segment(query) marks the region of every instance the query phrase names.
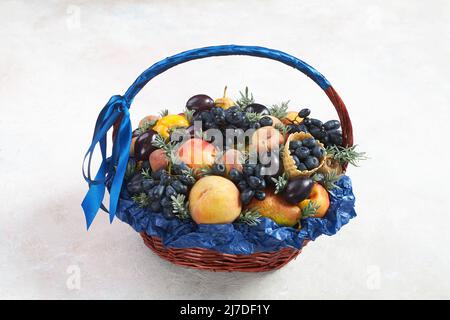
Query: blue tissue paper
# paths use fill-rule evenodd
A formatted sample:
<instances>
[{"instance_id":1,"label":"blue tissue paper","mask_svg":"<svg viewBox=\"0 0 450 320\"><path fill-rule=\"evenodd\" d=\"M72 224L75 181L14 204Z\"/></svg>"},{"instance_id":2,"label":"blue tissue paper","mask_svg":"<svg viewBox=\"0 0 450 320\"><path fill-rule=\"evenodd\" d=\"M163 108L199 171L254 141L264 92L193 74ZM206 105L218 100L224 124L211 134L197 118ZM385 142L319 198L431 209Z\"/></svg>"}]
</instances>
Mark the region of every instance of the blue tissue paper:
<instances>
[{"instance_id":1,"label":"blue tissue paper","mask_svg":"<svg viewBox=\"0 0 450 320\"><path fill-rule=\"evenodd\" d=\"M274 252L286 247L301 249L304 240L314 240L322 234L330 236L335 234L357 214L354 209L355 199L353 194L351 181L348 176L344 176L335 184L340 188L335 188L330 194L330 206L325 218L308 218L302 220L300 230L290 227L280 226L270 219L262 218L261 223L256 226L236 223L230 224L204 224L198 225L191 220L167 219L160 213L153 213L148 209L140 208L128 195L126 188L122 188L116 215L119 219L128 224L137 232L144 232L151 236L158 237L166 247L183 248L204 248L230 254L252 254L258 252Z\"/></svg>"}]
</instances>

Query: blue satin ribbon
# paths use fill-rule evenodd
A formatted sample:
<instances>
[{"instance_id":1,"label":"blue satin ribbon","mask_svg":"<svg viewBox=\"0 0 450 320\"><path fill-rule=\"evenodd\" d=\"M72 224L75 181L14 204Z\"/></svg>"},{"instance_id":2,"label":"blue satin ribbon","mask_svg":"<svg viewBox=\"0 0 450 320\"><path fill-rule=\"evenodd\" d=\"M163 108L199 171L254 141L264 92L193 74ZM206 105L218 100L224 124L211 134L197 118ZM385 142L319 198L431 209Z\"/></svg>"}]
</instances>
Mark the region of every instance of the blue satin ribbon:
<instances>
[{"instance_id":1,"label":"blue satin ribbon","mask_svg":"<svg viewBox=\"0 0 450 320\"><path fill-rule=\"evenodd\" d=\"M88 230L97 213L100 208L108 213L108 211L102 204L104 198L106 186L106 175L114 165L115 173L111 184L110 193L109 210L110 222L113 221L116 211L122 184L126 169L129 156L129 150L131 142L132 130L129 111L129 104L124 97L117 95L111 98L100 113L96 122L94 133L91 144L85 155L83 163L83 173L84 179L89 183L89 189L82 203L82 206L86 219ZM120 122L113 146L111 158L107 160L107 133L119 119ZM93 180L91 177L91 167L92 155L98 143L102 157L102 162ZM87 159L87 174L85 171L85 163Z\"/></svg>"}]
</instances>

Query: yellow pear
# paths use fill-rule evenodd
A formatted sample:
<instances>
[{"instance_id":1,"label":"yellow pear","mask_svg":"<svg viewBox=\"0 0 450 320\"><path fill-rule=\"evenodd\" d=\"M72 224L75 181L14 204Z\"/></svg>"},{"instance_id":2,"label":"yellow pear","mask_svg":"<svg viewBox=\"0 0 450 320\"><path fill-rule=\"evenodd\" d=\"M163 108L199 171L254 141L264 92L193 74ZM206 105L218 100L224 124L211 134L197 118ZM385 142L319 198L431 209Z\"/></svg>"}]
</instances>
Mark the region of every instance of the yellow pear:
<instances>
[{"instance_id":1,"label":"yellow pear","mask_svg":"<svg viewBox=\"0 0 450 320\"><path fill-rule=\"evenodd\" d=\"M221 98L216 99L214 102L215 106L222 107L220 108L227 109L236 105L235 102L226 96L227 90L227 86L225 86L224 91L223 97Z\"/></svg>"}]
</instances>

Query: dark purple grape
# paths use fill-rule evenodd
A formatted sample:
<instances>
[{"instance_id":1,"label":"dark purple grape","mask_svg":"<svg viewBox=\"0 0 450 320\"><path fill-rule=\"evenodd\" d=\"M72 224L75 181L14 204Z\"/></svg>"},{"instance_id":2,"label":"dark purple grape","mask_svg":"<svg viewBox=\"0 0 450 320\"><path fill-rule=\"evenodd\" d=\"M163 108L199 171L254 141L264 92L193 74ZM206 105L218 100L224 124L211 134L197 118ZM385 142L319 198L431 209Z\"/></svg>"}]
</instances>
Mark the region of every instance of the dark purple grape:
<instances>
[{"instance_id":1,"label":"dark purple grape","mask_svg":"<svg viewBox=\"0 0 450 320\"><path fill-rule=\"evenodd\" d=\"M243 166L243 168L242 173L246 176L252 176L254 173L254 166L247 164Z\"/></svg>"},{"instance_id":2,"label":"dark purple grape","mask_svg":"<svg viewBox=\"0 0 450 320\"><path fill-rule=\"evenodd\" d=\"M172 199L168 197L163 197L160 202L161 206L164 208L168 207L172 207Z\"/></svg>"},{"instance_id":3,"label":"dark purple grape","mask_svg":"<svg viewBox=\"0 0 450 320\"><path fill-rule=\"evenodd\" d=\"M253 103L251 104L250 104L245 108L245 112L252 113L257 113L263 115L270 115L269 109L265 106L261 104Z\"/></svg>"},{"instance_id":4,"label":"dark purple grape","mask_svg":"<svg viewBox=\"0 0 450 320\"><path fill-rule=\"evenodd\" d=\"M298 178L289 181L286 186L283 192L283 195L286 201L292 204L297 204L302 201L306 199L310 194L314 183L311 179L307 178Z\"/></svg>"},{"instance_id":5,"label":"dark purple grape","mask_svg":"<svg viewBox=\"0 0 450 320\"><path fill-rule=\"evenodd\" d=\"M226 167L225 165L221 163L216 163L218 164L214 164L212 168L212 173L215 175L221 176L225 175L226 171Z\"/></svg>"},{"instance_id":6,"label":"dark purple grape","mask_svg":"<svg viewBox=\"0 0 450 320\"><path fill-rule=\"evenodd\" d=\"M273 125L273 121L270 117L266 116L262 117L259 121L259 123L261 127L271 126Z\"/></svg>"},{"instance_id":7,"label":"dark purple grape","mask_svg":"<svg viewBox=\"0 0 450 320\"><path fill-rule=\"evenodd\" d=\"M167 219L171 219L175 218L175 216L173 212L173 208L171 207L164 207L163 210L163 216Z\"/></svg>"},{"instance_id":8,"label":"dark purple grape","mask_svg":"<svg viewBox=\"0 0 450 320\"><path fill-rule=\"evenodd\" d=\"M177 193L177 191L173 188L174 187L170 185L166 187L165 192L166 197L172 198L171 197L171 196L175 196Z\"/></svg>"},{"instance_id":9,"label":"dark purple grape","mask_svg":"<svg viewBox=\"0 0 450 320\"><path fill-rule=\"evenodd\" d=\"M339 121L337 120L329 120L323 124L324 129L327 131L337 129L341 128L339 127L341 126Z\"/></svg>"},{"instance_id":10,"label":"dark purple grape","mask_svg":"<svg viewBox=\"0 0 450 320\"><path fill-rule=\"evenodd\" d=\"M237 182L241 181L243 177L241 172L239 172L236 168L232 168L229 173L229 176L231 180L237 183Z\"/></svg>"},{"instance_id":11,"label":"dark purple grape","mask_svg":"<svg viewBox=\"0 0 450 320\"><path fill-rule=\"evenodd\" d=\"M255 198L256 199L260 201L264 200L266 197L266 193L264 191L260 190L259 190L257 191L256 191L254 196Z\"/></svg>"},{"instance_id":12,"label":"dark purple grape","mask_svg":"<svg viewBox=\"0 0 450 320\"><path fill-rule=\"evenodd\" d=\"M165 191L165 186L163 185L158 185L152 189L151 196L152 199L161 199Z\"/></svg>"},{"instance_id":13,"label":"dark purple grape","mask_svg":"<svg viewBox=\"0 0 450 320\"><path fill-rule=\"evenodd\" d=\"M134 149L134 153L135 159L139 161L143 161L148 160L151 153L157 149L152 143L154 142L157 136L157 132L154 131L154 130L150 130L142 134L136 139Z\"/></svg>"},{"instance_id":14,"label":"dark purple grape","mask_svg":"<svg viewBox=\"0 0 450 320\"><path fill-rule=\"evenodd\" d=\"M339 130L338 129L334 130L328 131L328 135L329 143L332 144L340 146L342 146L343 140L342 136L342 132Z\"/></svg>"},{"instance_id":15,"label":"dark purple grape","mask_svg":"<svg viewBox=\"0 0 450 320\"><path fill-rule=\"evenodd\" d=\"M242 192L247 189L248 189L248 185L246 181L247 180L242 180L238 182L237 186L241 192Z\"/></svg>"},{"instance_id":16,"label":"dark purple grape","mask_svg":"<svg viewBox=\"0 0 450 320\"><path fill-rule=\"evenodd\" d=\"M314 126L321 128L323 124L322 121L321 121L317 119L312 119L314 118L310 119L310 123L313 127Z\"/></svg>"},{"instance_id":17,"label":"dark purple grape","mask_svg":"<svg viewBox=\"0 0 450 320\"><path fill-rule=\"evenodd\" d=\"M186 104L186 108L189 110L200 111L208 110L214 107L214 100L210 97L206 95L202 94L200 94L192 97L188 100Z\"/></svg>"},{"instance_id":18,"label":"dark purple grape","mask_svg":"<svg viewBox=\"0 0 450 320\"><path fill-rule=\"evenodd\" d=\"M245 205L249 204L251 200L254 196L255 195L255 191L251 189L246 189L248 190L244 190L240 195L241 202Z\"/></svg>"},{"instance_id":19,"label":"dark purple grape","mask_svg":"<svg viewBox=\"0 0 450 320\"><path fill-rule=\"evenodd\" d=\"M260 187L262 179L258 178L260 177L253 176L249 176L247 179L247 184L248 182L249 187L255 190L256 189L260 189Z\"/></svg>"},{"instance_id":20,"label":"dark purple grape","mask_svg":"<svg viewBox=\"0 0 450 320\"><path fill-rule=\"evenodd\" d=\"M298 114L299 117L304 119L305 118L309 116L311 112L310 109L306 108L305 108L301 110L300 110Z\"/></svg>"},{"instance_id":21,"label":"dark purple grape","mask_svg":"<svg viewBox=\"0 0 450 320\"><path fill-rule=\"evenodd\" d=\"M185 186L191 186L195 184L195 179L193 179L193 178L189 176L190 177L182 175L179 178L178 176L178 181L179 181Z\"/></svg>"},{"instance_id":22,"label":"dark purple grape","mask_svg":"<svg viewBox=\"0 0 450 320\"><path fill-rule=\"evenodd\" d=\"M186 194L187 194L188 190L187 185L182 183L182 181L180 181L182 177L180 177L180 180L176 180L171 183L171 187L177 192L175 193Z\"/></svg>"},{"instance_id":23,"label":"dark purple grape","mask_svg":"<svg viewBox=\"0 0 450 320\"><path fill-rule=\"evenodd\" d=\"M304 163L308 170L310 170L314 169L318 167L320 163L319 159L313 156L309 156L309 157L305 159Z\"/></svg>"},{"instance_id":24,"label":"dark purple grape","mask_svg":"<svg viewBox=\"0 0 450 320\"><path fill-rule=\"evenodd\" d=\"M136 173L127 184L127 191L131 194L133 195L134 194L140 193L144 191L143 188L142 183L144 179L141 173Z\"/></svg>"},{"instance_id":25,"label":"dark purple grape","mask_svg":"<svg viewBox=\"0 0 450 320\"><path fill-rule=\"evenodd\" d=\"M144 192L147 192L158 183L152 179L143 179L142 182L142 187Z\"/></svg>"}]
</instances>

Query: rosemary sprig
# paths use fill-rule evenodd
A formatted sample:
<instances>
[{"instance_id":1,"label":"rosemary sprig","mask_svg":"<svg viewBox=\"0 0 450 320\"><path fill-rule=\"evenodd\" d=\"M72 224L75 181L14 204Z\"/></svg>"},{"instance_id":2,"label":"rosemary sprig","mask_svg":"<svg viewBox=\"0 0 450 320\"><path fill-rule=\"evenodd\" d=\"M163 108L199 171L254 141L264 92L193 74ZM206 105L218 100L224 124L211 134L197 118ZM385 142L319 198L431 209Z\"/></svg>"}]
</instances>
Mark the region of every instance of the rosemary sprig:
<instances>
[{"instance_id":1,"label":"rosemary sprig","mask_svg":"<svg viewBox=\"0 0 450 320\"><path fill-rule=\"evenodd\" d=\"M359 161L368 159L365 152L358 152L354 149L358 146L356 145L349 147L341 147L337 146L333 145L335 146L330 146L326 148L326 152L331 155L331 156L342 164L347 162L354 166L358 166Z\"/></svg>"},{"instance_id":2,"label":"rosemary sprig","mask_svg":"<svg viewBox=\"0 0 450 320\"><path fill-rule=\"evenodd\" d=\"M194 184L196 180L195 175L195 173L193 169L192 168L188 168L186 169L181 171L182 175L183 175L187 178Z\"/></svg>"},{"instance_id":3,"label":"rosemary sprig","mask_svg":"<svg viewBox=\"0 0 450 320\"><path fill-rule=\"evenodd\" d=\"M249 225L252 226L258 225L261 221L261 215L258 210L257 208L250 208L252 209L247 209L241 212L236 222L240 223L244 223Z\"/></svg>"},{"instance_id":4,"label":"rosemary sprig","mask_svg":"<svg viewBox=\"0 0 450 320\"><path fill-rule=\"evenodd\" d=\"M152 145L157 148L163 150L169 161L172 165L175 161L175 154L174 150L176 145L176 143L170 141L166 141L162 136L158 134L156 136L154 141L152 141Z\"/></svg>"},{"instance_id":5,"label":"rosemary sprig","mask_svg":"<svg viewBox=\"0 0 450 320\"><path fill-rule=\"evenodd\" d=\"M164 109L160 111L159 114L161 118L166 116L169 115L169 111L168 109Z\"/></svg>"},{"instance_id":6,"label":"rosemary sprig","mask_svg":"<svg viewBox=\"0 0 450 320\"><path fill-rule=\"evenodd\" d=\"M276 104L269 108L269 114L277 118L282 119L286 117L287 115L288 105L290 101L287 101L283 102L279 103L281 104Z\"/></svg>"},{"instance_id":7,"label":"rosemary sprig","mask_svg":"<svg viewBox=\"0 0 450 320\"><path fill-rule=\"evenodd\" d=\"M190 218L189 207L189 203L186 199L185 195L181 194L177 194L176 196L172 195L171 197L172 201L172 205L173 211L176 216L181 219L186 219Z\"/></svg>"},{"instance_id":8,"label":"rosemary sprig","mask_svg":"<svg viewBox=\"0 0 450 320\"><path fill-rule=\"evenodd\" d=\"M321 206L314 201L309 201L306 206L302 209L302 218L308 218L314 216L317 212L317 211L320 207Z\"/></svg>"},{"instance_id":9,"label":"rosemary sprig","mask_svg":"<svg viewBox=\"0 0 450 320\"><path fill-rule=\"evenodd\" d=\"M137 203L139 207L143 208L148 206L150 204L150 200L147 194L145 193L142 193L132 196L132 200L136 203Z\"/></svg>"},{"instance_id":10,"label":"rosemary sprig","mask_svg":"<svg viewBox=\"0 0 450 320\"><path fill-rule=\"evenodd\" d=\"M252 93L250 93L248 87L246 87L244 93L240 91L239 90L240 96L241 97L237 100L236 101L237 106L242 110L243 110L249 105L255 102L254 98Z\"/></svg>"},{"instance_id":11,"label":"rosemary sprig","mask_svg":"<svg viewBox=\"0 0 450 320\"><path fill-rule=\"evenodd\" d=\"M152 177L151 178L151 173L149 168L143 168L141 172L141 176L142 175L144 179L151 179Z\"/></svg>"},{"instance_id":12,"label":"rosemary sprig","mask_svg":"<svg viewBox=\"0 0 450 320\"><path fill-rule=\"evenodd\" d=\"M257 122L264 116L259 113L253 112L246 112L245 116L246 116L247 119L251 122Z\"/></svg>"},{"instance_id":13,"label":"rosemary sprig","mask_svg":"<svg viewBox=\"0 0 450 320\"><path fill-rule=\"evenodd\" d=\"M321 173L317 173L312 176L312 180L316 182L320 182L328 191L330 191L336 188L340 189L340 187L336 185L336 183L342 176L342 174L338 174L338 173L334 171L330 171L332 172L324 174Z\"/></svg>"},{"instance_id":14,"label":"rosemary sprig","mask_svg":"<svg viewBox=\"0 0 450 320\"><path fill-rule=\"evenodd\" d=\"M279 130L282 135L286 135L287 134L289 130L288 126L284 125L286 124L279 123L275 125L275 129Z\"/></svg>"},{"instance_id":15,"label":"rosemary sprig","mask_svg":"<svg viewBox=\"0 0 450 320\"><path fill-rule=\"evenodd\" d=\"M159 119L151 119L153 120L148 120L144 122L144 124L140 127L138 129L138 134L140 135L146 132L154 126L158 120Z\"/></svg>"},{"instance_id":16,"label":"rosemary sprig","mask_svg":"<svg viewBox=\"0 0 450 320\"><path fill-rule=\"evenodd\" d=\"M284 190L287 185L288 181L288 175L285 171L285 173L277 178L273 178L272 176L271 180L275 183L275 194L278 194Z\"/></svg>"},{"instance_id":17,"label":"rosemary sprig","mask_svg":"<svg viewBox=\"0 0 450 320\"><path fill-rule=\"evenodd\" d=\"M129 159L129 161L128 161L125 173L125 180L129 180L130 179L135 175L136 171L136 163L133 159Z\"/></svg>"},{"instance_id":18,"label":"rosemary sprig","mask_svg":"<svg viewBox=\"0 0 450 320\"><path fill-rule=\"evenodd\" d=\"M195 111L194 110L190 110L186 108L185 109L183 112L187 121L190 123L188 124L192 124L193 120L193 116Z\"/></svg>"}]
</instances>

